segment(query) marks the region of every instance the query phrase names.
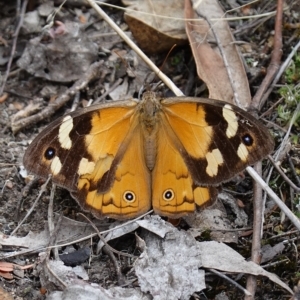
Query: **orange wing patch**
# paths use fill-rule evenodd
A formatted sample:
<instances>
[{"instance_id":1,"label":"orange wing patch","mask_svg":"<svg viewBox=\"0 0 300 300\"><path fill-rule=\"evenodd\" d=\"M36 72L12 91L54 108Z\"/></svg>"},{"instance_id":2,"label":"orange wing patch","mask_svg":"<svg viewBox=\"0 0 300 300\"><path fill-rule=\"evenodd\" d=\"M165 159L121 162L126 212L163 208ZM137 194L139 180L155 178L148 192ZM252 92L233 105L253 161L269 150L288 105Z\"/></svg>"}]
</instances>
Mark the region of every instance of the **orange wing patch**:
<instances>
[{"instance_id":1,"label":"orange wing patch","mask_svg":"<svg viewBox=\"0 0 300 300\"><path fill-rule=\"evenodd\" d=\"M196 206L209 205L211 198L210 188L195 186L193 180L181 154L176 147L176 141L173 141L168 131L167 125L163 120L162 124L159 124L160 129L158 135L158 139L157 160L152 175L152 204L154 211L158 214L167 216L173 218L178 218L194 211Z\"/></svg>"},{"instance_id":2,"label":"orange wing patch","mask_svg":"<svg viewBox=\"0 0 300 300\"><path fill-rule=\"evenodd\" d=\"M191 156L199 158L205 158L211 143L211 139L213 135L213 128L206 123L205 118L205 109L203 105L196 103L178 103L174 104L168 105L163 106L163 110L168 121L168 122L182 144L185 149Z\"/></svg>"},{"instance_id":3,"label":"orange wing patch","mask_svg":"<svg viewBox=\"0 0 300 300\"><path fill-rule=\"evenodd\" d=\"M98 160L98 159L105 158L109 155L115 156L125 138L127 134L131 129L133 125L131 119L135 111L134 109L123 108L109 108L97 111L93 114L92 121L92 129L90 133L85 137L85 142L87 151L92 157L94 162Z\"/></svg>"},{"instance_id":4,"label":"orange wing patch","mask_svg":"<svg viewBox=\"0 0 300 300\"><path fill-rule=\"evenodd\" d=\"M119 159L115 172L111 173L112 178L106 179L112 181L112 185L108 191L100 192L101 188L99 183L105 174L115 162L108 157L103 159L99 159L96 163L93 173L81 176L78 182L78 187L79 191L76 197L87 210L92 211L94 215L100 217L104 215L112 218L123 219L133 218L146 212L151 208L151 195L150 172L147 168L145 162L142 135L140 131L140 125L125 138L130 142L123 152L115 154ZM118 135L118 133L112 128L108 130L109 137ZM118 130L122 129L118 125Z\"/></svg>"}]
</instances>

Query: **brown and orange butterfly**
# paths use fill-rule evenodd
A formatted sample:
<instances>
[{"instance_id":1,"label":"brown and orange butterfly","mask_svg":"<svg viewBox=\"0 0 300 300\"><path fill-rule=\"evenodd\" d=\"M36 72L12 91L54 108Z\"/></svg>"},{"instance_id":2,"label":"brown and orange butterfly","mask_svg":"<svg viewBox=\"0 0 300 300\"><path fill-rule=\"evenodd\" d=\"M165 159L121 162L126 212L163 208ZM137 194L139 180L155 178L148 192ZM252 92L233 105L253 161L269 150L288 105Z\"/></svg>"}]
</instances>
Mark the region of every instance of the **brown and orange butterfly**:
<instances>
[{"instance_id":1,"label":"brown and orange butterfly","mask_svg":"<svg viewBox=\"0 0 300 300\"><path fill-rule=\"evenodd\" d=\"M247 112L226 102L208 99L185 97L160 98L153 92L146 92L141 101L135 100L121 101L97 105L71 113L55 121L40 133L30 145L25 153L24 162L26 169L41 177L53 176L53 182L69 190L71 194L85 210L91 211L96 217L106 216L119 219L133 218L146 212L152 207L157 214L177 218L194 211L197 206L207 206L215 195L215 186L231 178L248 166L260 160L273 150L273 140L266 128Z\"/></svg>"}]
</instances>

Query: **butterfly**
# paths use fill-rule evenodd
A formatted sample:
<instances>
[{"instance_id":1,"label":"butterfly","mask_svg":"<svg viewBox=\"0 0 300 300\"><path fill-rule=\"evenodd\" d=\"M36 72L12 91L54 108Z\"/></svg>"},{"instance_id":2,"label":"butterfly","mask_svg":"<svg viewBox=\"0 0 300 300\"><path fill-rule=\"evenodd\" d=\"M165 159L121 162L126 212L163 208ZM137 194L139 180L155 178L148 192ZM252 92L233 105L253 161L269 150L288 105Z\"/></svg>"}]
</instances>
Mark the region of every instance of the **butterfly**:
<instances>
[{"instance_id":1,"label":"butterfly","mask_svg":"<svg viewBox=\"0 0 300 300\"><path fill-rule=\"evenodd\" d=\"M248 166L262 159L272 151L274 145L272 137L266 128L250 114L235 106L223 101L202 98L182 97L163 98L151 91L144 93L141 101L134 99L95 105L68 114L56 120L41 132L27 148L24 158L24 165L27 170L41 177L47 177L51 173L54 183L69 190L71 194L84 210L92 212L98 218L107 217L122 219L134 218L153 208L157 214L174 218L178 218L192 212L198 207L204 207L212 203L216 195L216 185L229 180Z\"/></svg>"}]
</instances>

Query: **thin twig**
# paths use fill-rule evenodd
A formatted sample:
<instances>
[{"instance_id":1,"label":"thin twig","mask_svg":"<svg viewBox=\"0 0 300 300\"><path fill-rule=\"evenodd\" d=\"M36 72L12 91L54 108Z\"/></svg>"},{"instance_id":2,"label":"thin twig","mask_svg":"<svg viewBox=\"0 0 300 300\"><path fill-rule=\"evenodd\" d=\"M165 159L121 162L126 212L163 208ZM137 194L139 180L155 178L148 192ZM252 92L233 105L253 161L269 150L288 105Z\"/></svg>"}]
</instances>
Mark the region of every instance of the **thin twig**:
<instances>
[{"instance_id":1,"label":"thin twig","mask_svg":"<svg viewBox=\"0 0 300 300\"><path fill-rule=\"evenodd\" d=\"M208 269L209 271L226 280L242 291L243 291L245 295L250 296L251 296L251 293L245 289L235 281L230 278L224 274L214 269Z\"/></svg>"},{"instance_id":2,"label":"thin twig","mask_svg":"<svg viewBox=\"0 0 300 300\"><path fill-rule=\"evenodd\" d=\"M35 184L37 184L39 180L39 178L35 176L36 177L32 177L34 178L28 182L22 191L22 196L23 198L27 197L29 193Z\"/></svg>"},{"instance_id":3,"label":"thin twig","mask_svg":"<svg viewBox=\"0 0 300 300\"><path fill-rule=\"evenodd\" d=\"M263 265L260 266L265 269L267 269L265 268L276 266L280 264L285 264L289 262L290 261L287 257L287 259L285 259L278 261L270 263Z\"/></svg>"},{"instance_id":4,"label":"thin twig","mask_svg":"<svg viewBox=\"0 0 300 300\"><path fill-rule=\"evenodd\" d=\"M113 91L122 83L123 79L119 78L110 88L94 101L93 100L93 104L97 104L103 101L104 98L105 100L105 97Z\"/></svg>"},{"instance_id":5,"label":"thin twig","mask_svg":"<svg viewBox=\"0 0 300 300\"><path fill-rule=\"evenodd\" d=\"M296 109L290 121L290 123L286 133L281 143L279 148L276 152L274 156L274 160L276 164L276 162L286 144L289 140L290 133L293 125L297 117L297 115L300 109L300 104L298 104ZM280 207L279 203L283 205L286 205L274 194L276 193L272 193L277 197L276 201L272 196L273 199L278 205ZM273 171L273 167L271 167L268 174L266 181L269 182L271 175ZM285 215L287 215L288 219L290 215L291 216L290 220L295 224L292 220L291 217L297 223L297 222L293 213L292 217L290 213L289 213ZM299 226L297 225L295 226L300 230ZM264 201L265 203L266 197L266 196L265 196Z\"/></svg>"},{"instance_id":6,"label":"thin twig","mask_svg":"<svg viewBox=\"0 0 300 300\"><path fill-rule=\"evenodd\" d=\"M271 56L271 60L266 76L263 81L260 87L253 98L251 106L259 110L265 104L262 100L263 95L266 91L270 85L275 76L278 71L280 65L282 54L282 27L283 5L283 0L277 0L277 7L275 27L274 48Z\"/></svg>"},{"instance_id":7,"label":"thin twig","mask_svg":"<svg viewBox=\"0 0 300 300\"><path fill-rule=\"evenodd\" d=\"M40 112L36 114L20 120L13 122L11 126L14 134L23 128L38 122L45 119L53 114L67 102L73 96L79 91L83 89L87 86L89 82L95 78L98 78L103 71L104 66L103 65L103 60L92 64L82 78L76 81L71 88L70 88L56 99L55 102L48 106Z\"/></svg>"},{"instance_id":8,"label":"thin twig","mask_svg":"<svg viewBox=\"0 0 300 300\"><path fill-rule=\"evenodd\" d=\"M95 225L88 217L81 213L78 213L78 215L80 215L86 219L94 229L95 230L97 234L100 239L108 249L110 251L115 253L119 255L122 255L126 257L133 258L136 256L132 255L118 251L113 248L108 244L103 236L103 231L101 234L98 229ZM114 228L112 229L117 229L115 228ZM123 223L122 225L124 225Z\"/></svg>"},{"instance_id":9,"label":"thin twig","mask_svg":"<svg viewBox=\"0 0 300 300\"><path fill-rule=\"evenodd\" d=\"M255 182L254 186L253 209L253 230L252 237L251 256L251 260L255 263L259 265L261 260L261 236L263 225L263 215L264 210L262 198L262 189L260 185ZM248 291L252 294L245 297L246 300L254 299L252 295L255 295L257 285L256 276L252 275L248 275L246 287ZM262 164L263 163L259 162L255 165L255 169L258 174L262 174Z\"/></svg>"},{"instance_id":10,"label":"thin twig","mask_svg":"<svg viewBox=\"0 0 300 300\"><path fill-rule=\"evenodd\" d=\"M300 180L295 168L295 167L293 163L290 155L288 154L290 153L287 153L287 157L289 164L291 168L291 170L296 180L298 185L300 186ZM300 192L300 187L299 190Z\"/></svg>"},{"instance_id":11,"label":"thin twig","mask_svg":"<svg viewBox=\"0 0 300 300\"><path fill-rule=\"evenodd\" d=\"M286 175L282 170L277 164L275 160L273 159L271 155L269 155L268 158L272 164L278 172L288 184L289 185L297 192L299 193L300 191L300 187L297 187Z\"/></svg>"},{"instance_id":12,"label":"thin twig","mask_svg":"<svg viewBox=\"0 0 300 300\"><path fill-rule=\"evenodd\" d=\"M183 96L183 94L181 90L163 73L161 71L143 52L124 32L124 31L120 29L114 21L99 7L94 0L87 0L87 1L104 20L108 23L129 46L129 47L137 53L141 58L156 74L173 92L176 96Z\"/></svg>"},{"instance_id":13,"label":"thin twig","mask_svg":"<svg viewBox=\"0 0 300 300\"><path fill-rule=\"evenodd\" d=\"M103 250L107 255L108 255L114 266L117 274L118 281L118 285L121 286L125 284L126 283L125 278L121 271L121 267L120 267L116 258L113 254L106 245L105 247L104 245Z\"/></svg>"},{"instance_id":14,"label":"thin twig","mask_svg":"<svg viewBox=\"0 0 300 300\"><path fill-rule=\"evenodd\" d=\"M144 218L145 216L150 214L153 213L153 210L151 210L146 213L134 219L116 226L115 227L101 232L102 235L106 233L108 233L115 230L125 226L129 224L133 223L140 219ZM61 247L68 246L68 245L81 242L91 238L97 235L97 233L92 233L82 238L75 240L71 242L61 244L54 246L57 247ZM50 248L52 248L51 246Z\"/></svg>"},{"instance_id":15,"label":"thin twig","mask_svg":"<svg viewBox=\"0 0 300 300\"><path fill-rule=\"evenodd\" d=\"M48 225L50 236L51 237L49 243L49 245L54 245L56 240L56 236L55 234L54 236L55 229L54 222L53 209L53 205L56 187L56 184L52 183L52 187L50 195L50 198L48 206ZM54 248L53 250L53 254L56 261L59 257L58 252L58 248ZM59 224L60 223L62 219L60 216L60 220ZM57 228L59 228L59 225L57 225ZM53 240L52 242L50 241ZM50 249L49 252L50 254ZM53 237L55 236L55 238Z\"/></svg>"},{"instance_id":16,"label":"thin twig","mask_svg":"<svg viewBox=\"0 0 300 300\"><path fill-rule=\"evenodd\" d=\"M281 98L277 100L274 104L271 105L269 109L261 114L260 114L259 118L260 120L264 118L266 116L273 113L275 108L275 106L276 108L278 104L279 105L284 99L282 96Z\"/></svg>"},{"instance_id":17,"label":"thin twig","mask_svg":"<svg viewBox=\"0 0 300 300\"><path fill-rule=\"evenodd\" d=\"M52 177L50 174L46 182L42 185L39 193L38 196L35 201L32 205L30 209L27 213L25 217L23 219L13 231L11 234L11 236L15 234L20 227L30 215L34 209L40 199L42 195L46 190L46 188L48 184Z\"/></svg>"},{"instance_id":18,"label":"thin twig","mask_svg":"<svg viewBox=\"0 0 300 300\"><path fill-rule=\"evenodd\" d=\"M50 236L48 244L50 246L50 245L52 246L56 244L57 237L60 229L63 218L63 216L64 215L60 214L58 219L56 223L56 226L54 226L54 221L53 224L53 228L51 229ZM57 256L54 258L57 260L59 260L58 251L56 247L55 246L55 251L53 251L54 253L57 252ZM48 247L47 248L47 259L49 258L50 252L51 251L50 247ZM51 190L53 197L55 192L54 190L56 189L51 189L53 190L52 192ZM54 249L53 247L52 250Z\"/></svg>"},{"instance_id":19,"label":"thin twig","mask_svg":"<svg viewBox=\"0 0 300 300\"><path fill-rule=\"evenodd\" d=\"M291 52L284 62L280 67L269 89L264 94L261 102L264 103L271 93L274 87L277 83L281 77L283 73L288 66L290 62L297 52L300 46L300 39L299 41L293 48Z\"/></svg>"},{"instance_id":20,"label":"thin twig","mask_svg":"<svg viewBox=\"0 0 300 300\"><path fill-rule=\"evenodd\" d=\"M286 215L298 230L300 230L300 222L299 220L292 212L282 201L267 184L256 172L252 167L248 166L246 169L250 176L257 182L258 182L267 193L274 201L278 206Z\"/></svg>"},{"instance_id":21,"label":"thin twig","mask_svg":"<svg viewBox=\"0 0 300 300\"><path fill-rule=\"evenodd\" d=\"M46 257L43 262L44 265L52 276L54 277L61 286L60 287L61 289L66 288L68 284L62 279L54 272L49 264L49 260L48 257Z\"/></svg>"}]
</instances>

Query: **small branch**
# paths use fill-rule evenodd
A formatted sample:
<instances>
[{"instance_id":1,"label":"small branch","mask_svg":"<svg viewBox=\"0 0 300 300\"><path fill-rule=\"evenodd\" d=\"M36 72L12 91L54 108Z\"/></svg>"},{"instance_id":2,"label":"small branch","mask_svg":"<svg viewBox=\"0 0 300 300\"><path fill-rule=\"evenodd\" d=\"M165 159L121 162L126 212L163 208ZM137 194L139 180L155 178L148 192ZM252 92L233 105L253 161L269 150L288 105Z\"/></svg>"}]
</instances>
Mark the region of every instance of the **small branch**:
<instances>
[{"instance_id":1,"label":"small branch","mask_svg":"<svg viewBox=\"0 0 300 300\"><path fill-rule=\"evenodd\" d=\"M270 85L275 76L278 71L280 65L282 54L282 22L283 8L283 4L284 0L278 0L277 3L276 21L275 25L274 48L272 53L271 60L266 76L263 81L260 87L253 98L252 102L252 106L256 109L260 110L264 103L262 100L263 95L266 91Z\"/></svg>"},{"instance_id":2,"label":"small branch","mask_svg":"<svg viewBox=\"0 0 300 300\"><path fill-rule=\"evenodd\" d=\"M251 296L251 294L249 292L236 282L224 274L214 269L208 269L209 271L226 280L242 291L243 291L246 296Z\"/></svg>"},{"instance_id":3,"label":"small branch","mask_svg":"<svg viewBox=\"0 0 300 300\"><path fill-rule=\"evenodd\" d=\"M129 258L133 258L136 256L132 255L122 252L118 251L113 248L108 244L103 236L93 222L86 216L82 213L78 213L78 215L80 215L86 219L94 229L96 232L99 238L103 243L109 252L115 253L119 255L119 256L123 256L122 255ZM122 225L124 225L123 223ZM114 227L113 229L115 229Z\"/></svg>"},{"instance_id":4,"label":"small branch","mask_svg":"<svg viewBox=\"0 0 300 300\"><path fill-rule=\"evenodd\" d=\"M50 200L48 206L48 227L50 235L50 238L49 245L55 245L57 236L57 231L59 228L62 218L62 216L60 216L59 221L57 225L57 230L55 231L54 219L53 212L53 206L55 193L56 189L56 185L53 183L52 182L52 187L50 195ZM59 259L58 251L58 248L54 247L56 248L53 248L53 255L56 261L57 260ZM48 250L47 252L49 258L50 251L52 250ZM55 233L56 231L56 235Z\"/></svg>"},{"instance_id":5,"label":"small branch","mask_svg":"<svg viewBox=\"0 0 300 300\"><path fill-rule=\"evenodd\" d=\"M291 156L290 157L289 153L287 153L287 157L292 173L295 178L297 182L298 186L300 186L300 180L294 165L292 161ZM299 187L299 191L296 192L300 192L300 188Z\"/></svg>"},{"instance_id":6,"label":"small branch","mask_svg":"<svg viewBox=\"0 0 300 300\"><path fill-rule=\"evenodd\" d=\"M271 157L273 156L269 155L268 158L272 164L278 172L289 185L292 188L297 192L299 193L300 191L300 187L297 187L286 175L276 163L276 161Z\"/></svg>"},{"instance_id":7,"label":"small branch","mask_svg":"<svg viewBox=\"0 0 300 300\"><path fill-rule=\"evenodd\" d=\"M46 190L48 184L52 177L50 175L47 180L42 186L40 190L39 194L35 201L32 205L30 209L27 213L25 217L23 219L13 231L11 234L12 237L17 231L20 227L22 225L32 212L40 199L42 195Z\"/></svg>"},{"instance_id":8,"label":"small branch","mask_svg":"<svg viewBox=\"0 0 300 300\"><path fill-rule=\"evenodd\" d=\"M183 94L181 90L166 76L143 52L120 28L96 3L94 0L87 0L91 7L93 7L98 14L102 18L108 23L111 28L115 30L118 34L129 46L133 50L137 53L140 57L155 73L174 93L177 96L182 96Z\"/></svg>"},{"instance_id":9,"label":"small branch","mask_svg":"<svg viewBox=\"0 0 300 300\"><path fill-rule=\"evenodd\" d=\"M286 215L298 230L300 230L300 221L293 213L282 201L266 183L256 172L252 167L248 166L246 169L250 176L257 182L258 182L267 193L274 201L277 205Z\"/></svg>"},{"instance_id":10,"label":"small branch","mask_svg":"<svg viewBox=\"0 0 300 300\"><path fill-rule=\"evenodd\" d=\"M255 263L259 265L261 258L261 235L263 224L263 214L264 210L262 198L262 189L256 181L254 184L253 211L253 228L252 239L251 256L251 260ZM250 274L247 279L247 283L246 288L251 294L251 296L246 295L245 299L250 300L254 299L255 294L257 285L256 277ZM263 163L259 162L255 165L255 169L258 174L262 174L262 164Z\"/></svg>"},{"instance_id":11,"label":"small branch","mask_svg":"<svg viewBox=\"0 0 300 300\"><path fill-rule=\"evenodd\" d=\"M12 121L12 130L14 134L21 130L21 129L45 119L53 114L67 102L73 96L79 91L85 88L89 83L92 79L99 77L103 70L103 62L101 61L92 64L82 78L76 81L71 88L70 88L64 93L57 98L54 103L48 106L44 109L38 113L34 115L28 117L17 121Z\"/></svg>"},{"instance_id":12,"label":"small branch","mask_svg":"<svg viewBox=\"0 0 300 300\"><path fill-rule=\"evenodd\" d=\"M300 46L300 40L293 48L291 52L284 62L281 66L276 75L271 85L267 91L264 94L261 102L264 103L266 103L265 102L271 93L274 87L277 83L288 66L290 62L297 52Z\"/></svg>"}]
</instances>

